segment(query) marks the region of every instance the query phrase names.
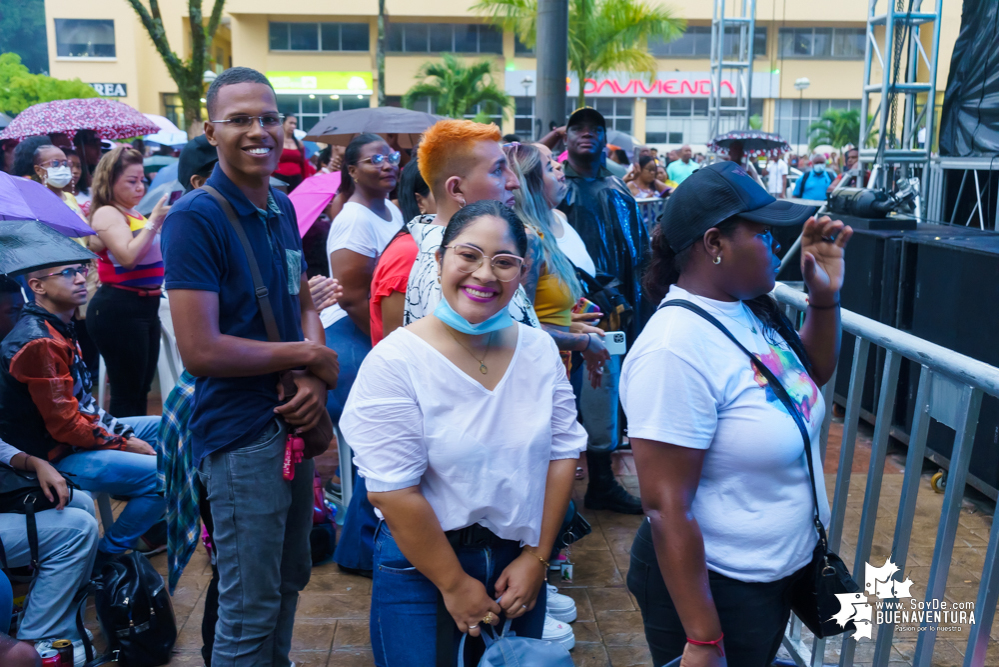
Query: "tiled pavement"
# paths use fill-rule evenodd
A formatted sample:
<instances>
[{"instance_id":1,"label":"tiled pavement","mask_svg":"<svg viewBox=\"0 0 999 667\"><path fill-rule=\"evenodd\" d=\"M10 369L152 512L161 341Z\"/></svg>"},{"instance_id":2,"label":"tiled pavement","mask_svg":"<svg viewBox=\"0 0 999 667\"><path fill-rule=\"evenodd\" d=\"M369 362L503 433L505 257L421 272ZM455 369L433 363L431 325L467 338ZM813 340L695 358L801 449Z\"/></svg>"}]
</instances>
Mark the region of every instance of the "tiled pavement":
<instances>
[{"instance_id":1,"label":"tiled pavement","mask_svg":"<svg viewBox=\"0 0 999 667\"><path fill-rule=\"evenodd\" d=\"M641 518L603 512L583 511L593 527L593 533L573 547L572 559L576 564L574 581L570 584L552 581L577 602L579 618L573 625L578 643L572 654L576 666L597 667L647 666L652 664L644 639L639 611L625 584L631 543ZM297 615L292 657L299 667L367 667L373 664L368 633L370 580L340 573L334 564L329 563L313 568L311 582L302 595ZM975 600L994 507L966 502L960 521L946 596L951 601ZM199 547L183 576L173 600L180 632L172 665L203 665L200 654L203 595L211 575L205 551ZM931 490L925 474L918 501L912 544L906 573L915 583L911 592L917 599L925 593L942 498ZM887 461L871 563L880 564L890 555L898 496L901 487L904 458L896 454ZM858 445L841 554L852 570L870 446L862 432ZM933 665L943 667L962 664L967 628L959 632L938 635ZM917 633L896 633L891 664L910 664ZM630 451L616 455L616 469L623 484L633 493L638 493L637 479ZM834 423L826 460L827 485L831 499L838 451L839 425ZM873 642L863 641L857 645L856 665L870 665ZM986 665L999 665L999 628L994 628ZM831 641L826 653L826 664L838 663L838 641ZM329 452L317 464L321 472L335 466L335 460ZM151 559L158 570L165 574L166 556L162 554ZM586 482L579 481L573 493L580 505Z\"/></svg>"}]
</instances>

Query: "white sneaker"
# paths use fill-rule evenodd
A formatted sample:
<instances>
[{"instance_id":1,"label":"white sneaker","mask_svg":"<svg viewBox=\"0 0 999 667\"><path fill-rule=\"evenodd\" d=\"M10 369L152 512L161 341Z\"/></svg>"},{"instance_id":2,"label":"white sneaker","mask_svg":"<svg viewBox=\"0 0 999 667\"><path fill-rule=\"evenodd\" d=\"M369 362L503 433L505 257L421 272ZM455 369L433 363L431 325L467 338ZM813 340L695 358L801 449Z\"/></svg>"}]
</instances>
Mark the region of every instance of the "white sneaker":
<instances>
[{"instance_id":1,"label":"white sneaker","mask_svg":"<svg viewBox=\"0 0 999 667\"><path fill-rule=\"evenodd\" d=\"M74 654L74 667L82 667L86 662L86 652L82 640L77 640L72 642ZM87 636L93 646L93 633L88 629L86 629ZM94 652L94 656L97 657L97 652L95 647Z\"/></svg>"},{"instance_id":2,"label":"white sneaker","mask_svg":"<svg viewBox=\"0 0 999 667\"><path fill-rule=\"evenodd\" d=\"M572 650L575 645L575 638L573 629L566 623L561 622L546 613L542 639L550 641L556 641L562 644L568 650Z\"/></svg>"},{"instance_id":3,"label":"white sneaker","mask_svg":"<svg viewBox=\"0 0 999 667\"><path fill-rule=\"evenodd\" d=\"M570 597L559 593L557 587L551 584L547 584L548 593L547 598L546 613L553 618L564 623L571 623L575 621L577 617L577 611L575 601Z\"/></svg>"}]
</instances>

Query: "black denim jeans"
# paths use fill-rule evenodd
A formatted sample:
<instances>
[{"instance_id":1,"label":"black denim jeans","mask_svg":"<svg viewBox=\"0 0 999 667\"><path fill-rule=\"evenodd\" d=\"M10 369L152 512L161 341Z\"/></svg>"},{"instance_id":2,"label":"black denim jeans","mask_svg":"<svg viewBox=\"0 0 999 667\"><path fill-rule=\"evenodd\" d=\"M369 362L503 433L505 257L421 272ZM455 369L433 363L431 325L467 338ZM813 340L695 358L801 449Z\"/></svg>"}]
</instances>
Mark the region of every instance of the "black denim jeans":
<instances>
[{"instance_id":1,"label":"black denim jeans","mask_svg":"<svg viewBox=\"0 0 999 667\"><path fill-rule=\"evenodd\" d=\"M104 359L111 390L109 413L115 417L142 416L147 415L147 399L156 371L159 354L161 326L159 316L160 297L148 296L102 284L88 306L86 324L89 333ZM93 377L96 395L100 378L94 372Z\"/></svg>"},{"instance_id":2,"label":"black denim jeans","mask_svg":"<svg viewBox=\"0 0 999 667\"><path fill-rule=\"evenodd\" d=\"M731 667L770 667L777 653L790 616L790 590L802 575L802 570L774 582L743 582L709 571L709 583L722 627L727 664ZM647 641L656 667L660 667L682 655L686 642L686 635L663 579L653 546L650 521L644 520L637 534L631 552L630 568L627 577L628 588L637 599L642 614Z\"/></svg>"}]
</instances>

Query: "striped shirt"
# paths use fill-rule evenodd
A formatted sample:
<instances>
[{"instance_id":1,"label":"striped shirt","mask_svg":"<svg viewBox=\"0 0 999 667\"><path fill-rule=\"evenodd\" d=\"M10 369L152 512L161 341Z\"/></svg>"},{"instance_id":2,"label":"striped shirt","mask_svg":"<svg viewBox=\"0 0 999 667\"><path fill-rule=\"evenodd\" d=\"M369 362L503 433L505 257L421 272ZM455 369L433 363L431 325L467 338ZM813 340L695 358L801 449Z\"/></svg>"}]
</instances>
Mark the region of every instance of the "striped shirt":
<instances>
[{"instance_id":1,"label":"striped shirt","mask_svg":"<svg viewBox=\"0 0 999 667\"><path fill-rule=\"evenodd\" d=\"M162 286L164 279L164 265L160 247L160 236L158 232L152 243L131 269L122 266L110 251L106 249L99 253L98 270L100 280L102 284L115 284L129 287L155 289ZM146 219L142 216L134 217L126 213L125 215L133 236L139 235L146 223Z\"/></svg>"}]
</instances>

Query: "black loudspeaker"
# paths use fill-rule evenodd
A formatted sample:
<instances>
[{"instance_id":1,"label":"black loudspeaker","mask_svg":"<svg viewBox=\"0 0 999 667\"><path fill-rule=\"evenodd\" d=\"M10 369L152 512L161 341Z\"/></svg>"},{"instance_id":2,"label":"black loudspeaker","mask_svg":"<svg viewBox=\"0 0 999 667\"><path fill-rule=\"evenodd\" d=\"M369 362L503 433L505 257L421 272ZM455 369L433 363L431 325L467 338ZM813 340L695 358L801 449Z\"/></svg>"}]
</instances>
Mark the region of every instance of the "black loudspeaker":
<instances>
[{"instance_id":1,"label":"black loudspeaker","mask_svg":"<svg viewBox=\"0 0 999 667\"><path fill-rule=\"evenodd\" d=\"M999 347L996 334L999 325L999 234L965 229L965 235L946 238L919 237L907 240L906 256L912 268L913 296L911 315L911 334L995 366L999 366ZM978 488L994 497L999 486L999 399L985 395L976 432L969 473L989 488L973 482ZM931 422L927 446L931 451L949 458L952 451L954 432L940 423ZM914 397L917 372L909 377L910 392Z\"/></svg>"}]
</instances>

